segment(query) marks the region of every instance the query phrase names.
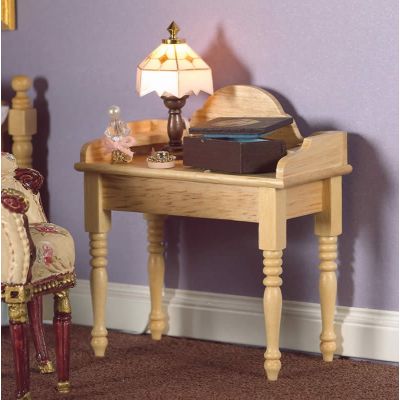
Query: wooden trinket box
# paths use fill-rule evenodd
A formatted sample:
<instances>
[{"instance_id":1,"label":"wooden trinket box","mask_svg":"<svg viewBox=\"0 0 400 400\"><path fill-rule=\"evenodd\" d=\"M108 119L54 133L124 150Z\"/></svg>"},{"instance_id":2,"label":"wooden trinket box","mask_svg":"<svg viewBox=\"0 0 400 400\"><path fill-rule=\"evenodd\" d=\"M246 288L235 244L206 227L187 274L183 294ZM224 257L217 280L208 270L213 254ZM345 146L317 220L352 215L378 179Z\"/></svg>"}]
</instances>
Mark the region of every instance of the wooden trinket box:
<instances>
[{"instance_id":1,"label":"wooden trinket box","mask_svg":"<svg viewBox=\"0 0 400 400\"><path fill-rule=\"evenodd\" d=\"M276 166L279 159L286 155L286 144L281 140L265 138L265 135L291 124L294 120L288 115L273 117L222 117L209 120L191 127L189 131L191 136L184 138L184 154L183 161L184 165L216 171L241 174L275 172Z\"/></svg>"},{"instance_id":2,"label":"wooden trinket box","mask_svg":"<svg viewBox=\"0 0 400 400\"><path fill-rule=\"evenodd\" d=\"M183 148L183 164L187 166L221 172L245 174L258 173L275 172L276 166L279 160L286 155L286 147L284 142L280 140L274 140L256 139L249 141L242 141L239 139L207 138L200 136L188 136L184 137Z\"/></svg>"}]
</instances>

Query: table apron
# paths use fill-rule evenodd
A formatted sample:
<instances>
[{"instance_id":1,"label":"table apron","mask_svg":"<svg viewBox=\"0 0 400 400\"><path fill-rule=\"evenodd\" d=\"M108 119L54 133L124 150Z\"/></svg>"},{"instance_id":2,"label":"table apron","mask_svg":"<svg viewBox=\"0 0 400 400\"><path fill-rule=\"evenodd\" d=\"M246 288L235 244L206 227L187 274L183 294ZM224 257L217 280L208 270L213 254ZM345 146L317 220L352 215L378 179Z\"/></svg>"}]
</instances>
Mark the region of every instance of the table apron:
<instances>
[{"instance_id":1,"label":"table apron","mask_svg":"<svg viewBox=\"0 0 400 400\"><path fill-rule=\"evenodd\" d=\"M306 183L286 189L286 218L289 219L321 212L324 207L324 193L323 180Z\"/></svg>"},{"instance_id":2,"label":"table apron","mask_svg":"<svg viewBox=\"0 0 400 400\"><path fill-rule=\"evenodd\" d=\"M252 222L259 222L260 205L264 210L265 204L260 204L260 191L266 188L243 186L195 182L156 178L134 177L107 174L102 176L102 186L103 206L104 210L125 211L182 216ZM286 190L286 219L294 218L305 215L316 214L323 210L323 180L283 189L267 189L273 191Z\"/></svg>"},{"instance_id":3,"label":"table apron","mask_svg":"<svg viewBox=\"0 0 400 400\"><path fill-rule=\"evenodd\" d=\"M182 181L176 180L167 180L156 178L129 177L114 175L103 175L102 183L103 191L103 205L104 209L119 211L132 211L146 213L171 215L253 222L258 222L259 187L252 187Z\"/></svg>"}]
</instances>

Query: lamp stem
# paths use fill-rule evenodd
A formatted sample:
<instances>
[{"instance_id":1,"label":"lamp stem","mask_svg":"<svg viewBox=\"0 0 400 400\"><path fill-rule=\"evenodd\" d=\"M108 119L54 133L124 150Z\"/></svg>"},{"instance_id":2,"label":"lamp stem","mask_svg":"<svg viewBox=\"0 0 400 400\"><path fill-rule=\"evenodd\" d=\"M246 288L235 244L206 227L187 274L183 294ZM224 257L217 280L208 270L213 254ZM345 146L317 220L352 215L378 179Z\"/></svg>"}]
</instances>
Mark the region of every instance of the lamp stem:
<instances>
[{"instance_id":1,"label":"lamp stem","mask_svg":"<svg viewBox=\"0 0 400 400\"><path fill-rule=\"evenodd\" d=\"M167 126L167 131L169 139L169 144L167 150L171 153L177 157L177 159L182 159L183 150L182 143L182 137L185 126L184 122L181 115L181 110L184 106L189 95L186 95L181 98L174 97L174 96L166 97L168 96L162 96L165 105L169 110L169 116Z\"/></svg>"}]
</instances>

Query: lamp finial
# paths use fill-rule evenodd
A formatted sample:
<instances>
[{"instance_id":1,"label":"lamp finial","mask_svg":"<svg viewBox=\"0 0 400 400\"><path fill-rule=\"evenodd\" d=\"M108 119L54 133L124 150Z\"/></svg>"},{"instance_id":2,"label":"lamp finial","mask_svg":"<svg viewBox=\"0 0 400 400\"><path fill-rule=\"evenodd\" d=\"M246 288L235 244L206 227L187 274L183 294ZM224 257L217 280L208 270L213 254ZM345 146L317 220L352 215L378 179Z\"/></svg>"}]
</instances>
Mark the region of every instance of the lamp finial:
<instances>
[{"instance_id":1,"label":"lamp finial","mask_svg":"<svg viewBox=\"0 0 400 400\"><path fill-rule=\"evenodd\" d=\"M167 44L178 44L187 42L184 40L186 39L177 38L177 35L180 30L179 26L177 25L175 21L172 21L170 25L168 26L167 31L169 32L170 36L168 39L164 39L163 38L162 43Z\"/></svg>"},{"instance_id":2,"label":"lamp finial","mask_svg":"<svg viewBox=\"0 0 400 400\"><path fill-rule=\"evenodd\" d=\"M173 39L173 40L177 39L176 35L180 30L179 26L174 22L176 21L172 21L170 25L168 26L167 30L170 34L170 38L168 39Z\"/></svg>"}]
</instances>

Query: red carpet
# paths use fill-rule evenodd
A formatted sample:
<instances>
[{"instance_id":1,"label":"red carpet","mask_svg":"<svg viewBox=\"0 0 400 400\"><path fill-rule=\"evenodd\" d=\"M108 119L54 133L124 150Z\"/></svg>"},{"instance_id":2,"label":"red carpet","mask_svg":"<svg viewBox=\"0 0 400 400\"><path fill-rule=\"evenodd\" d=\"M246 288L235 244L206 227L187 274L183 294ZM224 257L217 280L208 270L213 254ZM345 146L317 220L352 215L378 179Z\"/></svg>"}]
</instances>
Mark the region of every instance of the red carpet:
<instances>
[{"instance_id":1,"label":"red carpet","mask_svg":"<svg viewBox=\"0 0 400 400\"><path fill-rule=\"evenodd\" d=\"M137 336L113 331L109 331L109 344L107 356L103 359L95 359L89 346L90 328L73 325L71 369L72 392L68 395L60 395L55 391L56 375L40 375L34 368L34 356L31 352L31 394L33 400L62 399L86 400L101 399L114 400L147 399L172 400L187 399L218 400L231 399L306 400L310 399L381 400L398 399L398 367L393 365L337 358L333 363L324 363L320 356L291 352L283 352L281 376L277 382L268 382L264 376L263 363L263 349L258 348L179 338L164 337L161 342L155 342L147 335ZM2 328L2 400L13 399L14 387L14 375L9 332L7 328ZM51 354L54 360L54 340L51 326L46 326L47 340Z\"/></svg>"}]
</instances>

